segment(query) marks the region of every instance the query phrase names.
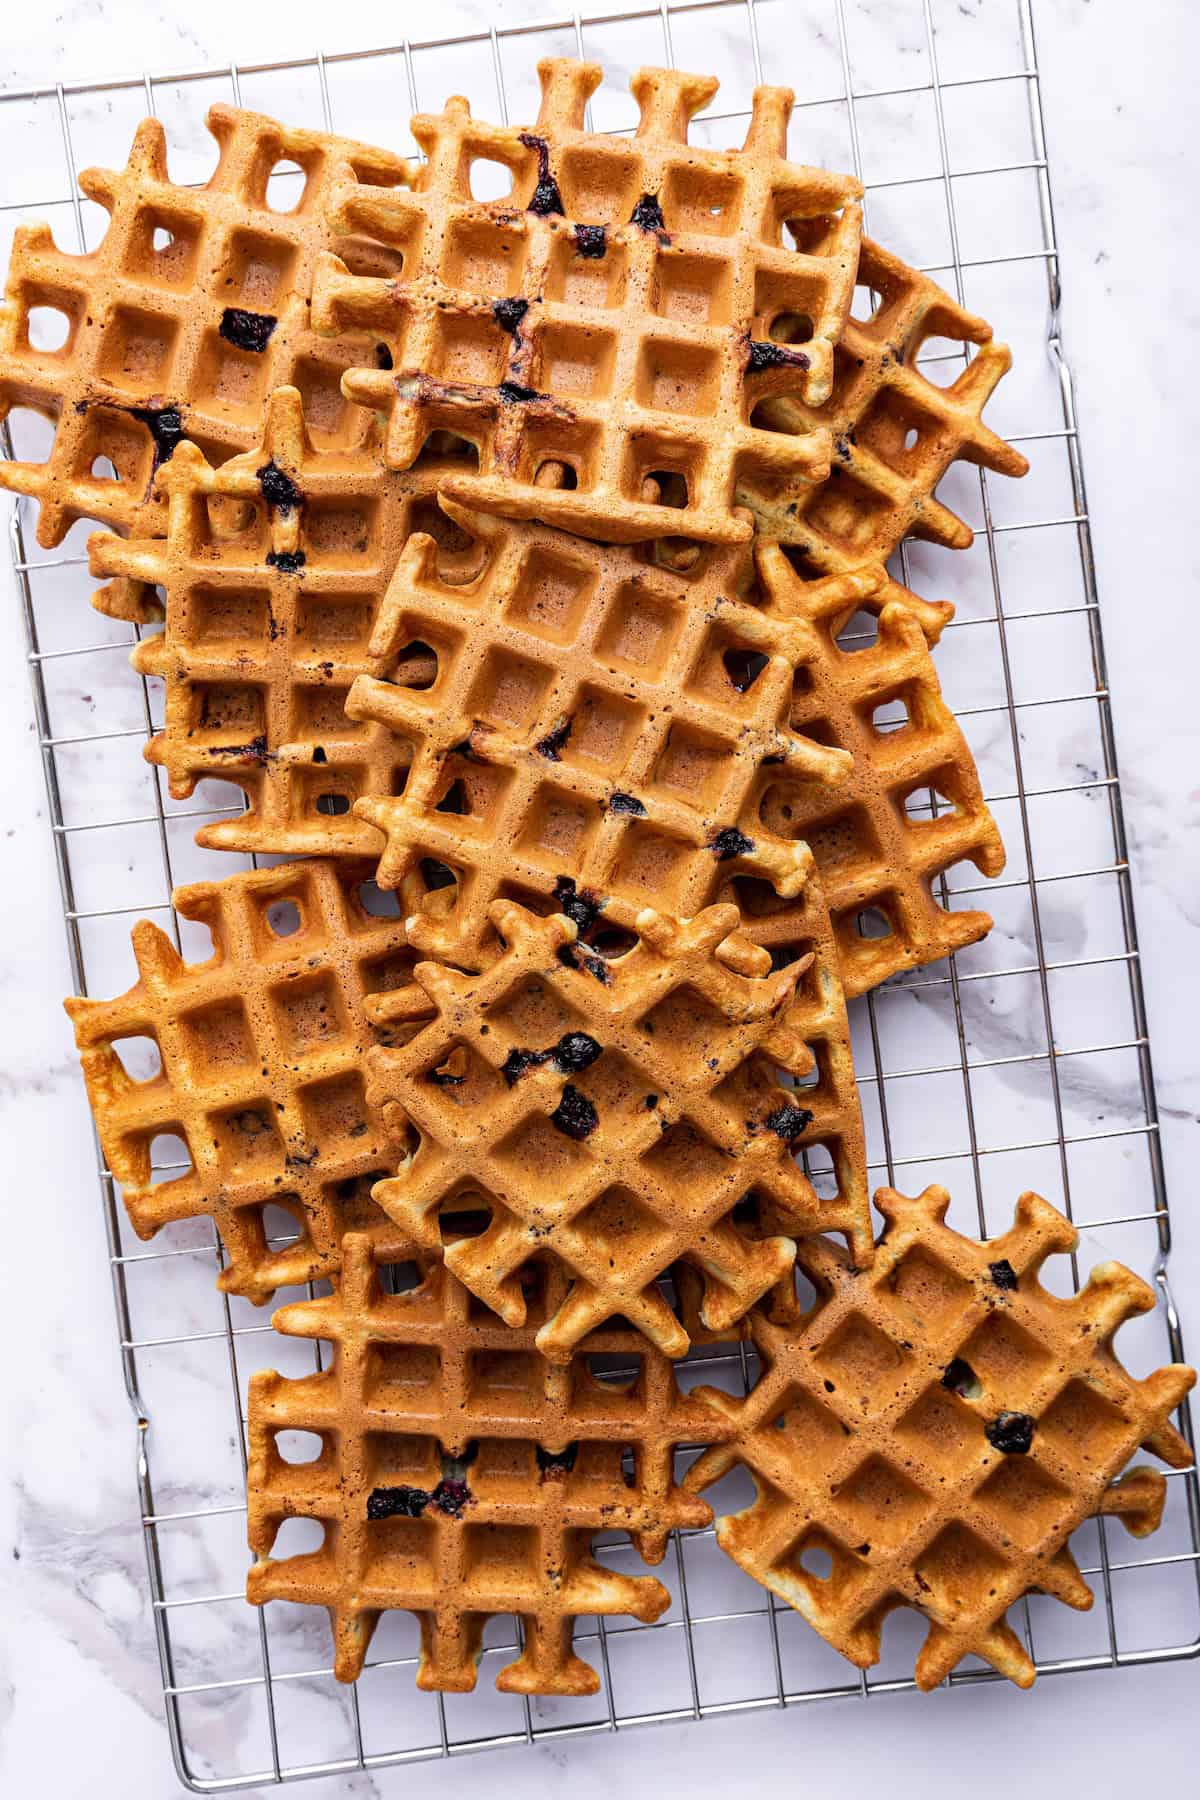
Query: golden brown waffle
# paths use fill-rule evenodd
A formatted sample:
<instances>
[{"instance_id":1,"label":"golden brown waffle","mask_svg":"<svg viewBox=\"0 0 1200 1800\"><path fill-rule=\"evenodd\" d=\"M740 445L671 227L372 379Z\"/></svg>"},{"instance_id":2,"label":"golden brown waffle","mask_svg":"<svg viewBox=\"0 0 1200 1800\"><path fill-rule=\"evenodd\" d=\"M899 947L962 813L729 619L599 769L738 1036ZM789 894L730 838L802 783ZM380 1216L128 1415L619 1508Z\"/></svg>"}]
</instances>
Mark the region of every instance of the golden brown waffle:
<instances>
[{"instance_id":1,"label":"golden brown waffle","mask_svg":"<svg viewBox=\"0 0 1200 1800\"><path fill-rule=\"evenodd\" d=\"M379 603L409 531L422 527L439 538L430 553L448 584L475 570L479 552L435 504L436 485L455 464L453 453L435 444L412 471L388 475L371 447L330 451L315 448L298 389L285 387L271 395L258 447L213 469L195 445L183 444L157 478L169 501L164 538L131 539L96 533L88 545L93 574L160 585L166 590L166 631L144 639L132 653L134 668L166 683L164 727L146 747L146 758L166 768L172 798L188 798L200 780L217 779L236 785L249 803L246 813L202 825L196 840L207 847L250 852L364 855L378 851L379 835L349 810L358 795L392 794L404 786L407 747L379 726L346 720L343 704L352 680L371 666L368 652Z\"/></svg>"},{"instance_id":2,"label":"golden brown waffle","mask_svg":"<svg viewBox=\"0 0 1200 1800\"><path fill-rule=\"evenodd\" d=\"M415 117L411 130L428 157L404 193L385 194L347 174L330 201L333 226L378 243L404 261L398 277L353 276L333 255L322 256L312 292L317 329L371 331L397 341L395 369L355 369L343 383L347 396L389 414L385 456L394 468L409 465L430 428L448 427L480 445L480 474L449 479L450 497L516 517L534 517L603 541L635 541L677 531L712 542L746 539L751 526L733 513L733 489L744 485L782 505L829 471L825 430L781 433L749 426L749 413L784 371L815 406L829 394L832 352L849 307L861 236L860 183L785 160L791 90L758 87L743 148L720 152L688 144L688 122L718 89L715 79L645 68L631 82L641 118L632 138L595 134L584 129L585 104L602 77L598 66L553 57L538 64L543 101L532 131L473 121L466 100L451 98L443 115ZM482 159L510 170L513 191L503 202L472 199L471 170ZM783 330L803 327L804 345L776 341Z\"/></svg>"},{"instance_id":3,"label":"golden brown waffle","mask_svg":"<svg viewBox=\"0 0 1200 1800\"><path fill-rule=\"evenodd\" d=\"M884 563L908 536L955 548L968 548L974 536L968 525L934 497L937 485L953 462L964 459L992 471L1019 478L1029 469L1026 458L982 423L982 409L1012 361L1008 349L991 343L991 325L958 306L940 287L877 244L863 240L857 280L860 288L871 290L873 310L867 320L848 317L835 353L832 392L822 406L807 405L797 382L790 396L774 394L760 401L753 416L759 426L804 440L815 428L826 426L834 439L829 480L781 501L759 491L752 480L738 483L737 501L755 513L757 533L795 546L815 574L843 573L868 562ZM940 386L917 366L922 351L934 338L977 345L980 351L950 385ZM932 643L950 609L923 602L897 582L884 598L905 601L918 615ZM787 371L780 371L775 386L787 383Z\"/></svg>"},{"instance_id":4,"label":"golden brown waffle","mask_svg":"<svg viewBox=\"0 0 1200 1800\"><path fill-rule=\"evenodd\" d=\"M900 969L922 965L979 938L991 925L985 912L947 912L933 897L931 881L965 857L989 875L1003 867L1003 851L962 734L942 698L923 634L905 607L889 602L882 570L804 581L777 546L695 550L690 568L672 570L673 547L600 549L539 526L493 522L445 502L455 522L491 548L477 579L449 584L437 570L434 544L411 539L400 561L372 642L375 675L357 680L348 699L349 716L395 732L395 763L412 760L402 795L360 801L355 811L387 834L379 881L417 880L431 858L455 879L424 904L446 914L433 953L461 957L483 941L488 907L498 895L536 902L566 879L604 899L604 924L626 929L642 904L688 916L718 897L738 900L755 939L780 952L804 937L812 907L800 837L811 847L833 921L846 992L859 993ZM849 614L882 610L877 641L865 650L838 644ZM434 652L437 675L407 686L414 642ZM875 728L873 717L899 700L909 715L901 729ZM942 797L937 819L908 816L932 786ZM863 937L859 923L871 908L887 922L887 937Z\"/></svg>"},{"instance_id":5,"label":"golden brown waffle","mask_svg":"<svg viewBox=\"0 0 1200 1800\"><path fill-rule=\"evenodd\" d=\"M396 1176L377 1185L375 1199L423 1249L441 1253L456 1276L508 1324L519 1328L527 1317L519 1274L534 1260L568 1272L572 1286L535 1338L544 1356L565 1362L588 1331L619 1314L667 1355L683 1355L690 1341L657 1284L677 1260L689 1263L704 1279L699 1318L710 1331L726 1330L793 1265L794 1245L781 1235L753 1239L730 1217L740 1205L790 1234L829 1229L845 1232L857 1256L869 1250L870 1232L862 1190L822 1200L794 1161L814 1120L806 1095L778 1085L780 1070L802 1080L814 1074L814 1060L788 1017L800 966L772 975L768 956L736 936L737 909L714 906L690 921L672 921L648 909L638 916L636 946L612 962L588 953L565 915L541 919L514 903L497 901L490 914L506 950L482 976L421 962L414 973L437 1013L405 1046L371 1053L372 1093L396 1135L410 1129L409 1153ZM455 1239L446 1214L480 1213L477 1232Z\"/></svg>"},{"instance_id":6,"label":"golden brown waffle","mask_svg":"<svg viewBox=\"0 0 1200 1800\"><path fill-rule=\"evenodd\" d=\"M1136 1381L1117 1362L1111 1339L1122 1321L1154 1307L1153 1291L1117 1263L1097 1267L1080 1294L1060 1299L1041 1286L1038 1273L1051 1252L1073 1250L1078 1236L1069 1222L1035 1194L1021 1195L1011 1231L982 1245L946 1227L947 1192L933 1186L915 1200L884 1188L875 1199L888 1224L868 1272L852 1270L838 1247L816 1239L800 1245L797 1261L818 1292L810 1311L772 1320L756 1312L749 1328L765 1370L746 1401L709 1389L698 1390L730 1428L731 1437L696 1461L684 1484L698 1492L739 1463L747 1465L758 1493L749 1509L717 1521L717 1540L741 1567L799 1611L821 1635L859 1668L878 1662L883 1621L896 1606L915 1607L931 1624L915 1666L918 1687L933 1688L967 1655L977 1655L1022 1687L1034 1681L1034 1666L1005 1615L1033 1588L1085 1610L1093 1599L1066 1544L1071 1532L1092 1514L1116 1514L1136 1536L1155 1529L1163 1509L1164 1479L1144 1468L1109 1486L1140 1446L1177 1468L1191 1465L1191 1451L1167 1418L1196 1380L1193 1371L1176 1364Z\"/></svg>"},{"instance_id":7,"label":"golden brown waffle","mask_svg":"<svg viewBox=\"0 0 1200 1800\"><path fill-rule=\"evenodd\" d=\"M367 1022L372 1002L411 981L411 961L400 922L367 912L360 890L370 877L370 864L314 860L176 889L175 910L211 929L215 953L207 961L188 965L158 926L141 920L132 933L140 980L127 994L113 1001L67 1000L104 1155L139 1237L150 1238L164 1223L205 1215L214 1219L228 1259L219 1286L261 1304L278 1288L337 1272L343 1232L366 1229L382 1251L409 1254L409 1242L369 1199L373 1182L393 1171L399 1151L380 1112L365 1096L363 1061L369 1045L380 1041ZM122 1040L153 1039L162 1066L150 1080L133 1080L119 1057ZM151 1157L155 1138L182 1139L190 1165L182 1174L156 1180ZM280 1248L269 1242L263 1214L270 1206L290 1215L298 1236ZM403 1025L385 1030L382 1042L404 1037Z\"/></svg>"},{"instance_id":8,"label":"golden brown waffle","mask_svg":"<svg viewBox=\"0 0 1200 1800\"><path fill-rule=\"evenodd\" d=\"M604 917L622 926L644 904L688 916L707 902L723 872L749 872L794 895L803 886L808 862L802 847L758 829L754 809L760 767L767 761L829 786L850 773L849 754L798 735L787 726L794 667L813 638L805 623L763 618L733 599L743 558L731 550L709 550L690 578L655 568L636 550L595 546L542 527L487 519L447 504L451 517L491 550L476 580L451 584L442 578L431 541L410 539L383 604L372 645L376 677L357 680L346 705L350 718L392 731L395 761L412 763L401 794L358 802L355 813L387 835L378 879L392 887L427 858L440 859L456 876L454 915L446 924L445 954L467 954L485 938L488 907L498 893L552 895L564 877L608 895ZM408 677L414 642L434 653L437 677ZM838 585L848 607L862 582Z\"/></svg>"},{"instance_id":9,"label":"golden brown waffle","mask_svg":"<svg viewBox=\"0 0 1200 1800\"><path fill-rule=\"evenodd\" d=\"M954 715L945 703L924 634L908 607L887 597L893 588L879 569L858 571L856 602L859 614L840 643L848 609L838 578L804 579L777 543L758 543L754 551L763 616L811 629L811 651L797 670L789 718L795 732L850 753L850 774L836 786L786 769L761 771L757 817L772 835L804 839L813 853L831 918L846 996L860 995L900 970L923 966L978 940L992 928L984 911L948 909L932 890L937 877L966 860L990 878L1004 869L1005 855L998 829L982 795L975 763ZM748 935L770 949L792 937L795 905L754 884L737 892ZM862 621L875 615L875 640L858 642L870 634Z\"/></svg>"},{"instance_id":10,"label":"golden brown waffle","mask_svg":"<svg viewBox=\"0 0 1200 1800\"><path fill-rule=\"evenodd\" d=\"M401 158L356 142L284 126L261 115L216 104L206 119L219 148L218 165L206 185L195 189L169 180L163 125L151 118L140 124L124 171L83 171L79 187L110 215L103 242L86 256L61 252L44 223L17 228L0 321L0 418L14 407L31 407L54 422L54 442L45 465L0 462L0 486L39 499L38 541L53 547L79 518L94 519L123 533L158 536L166 521L152 478L184 436L197 442L214 463L258 444L267 395L288 382L301 390L312 435L321 448L356 449L373 433L373 421L340 394L342 371L374 348L363 339L320 339L310 330L307 300L316 253L334 249L361 274L388 272L388 255L339 236L327 226L326 205L332 168L351 166L364 185L402 183L408 167ZM66 340L58 351L34 349L29 340L30 311L54 307L70 321ZM304 189L289 211L276 211L267 201L269 177L281 160L300 166ZM122 582L102 596L104 610L145 620L156 616L152 597ZM116 476L99 472L108 461Z\"/></svg>"},{"instance_id":11,"label":"golden brown waffle","mask_svg":"<svg viewBox=\"0 0 1200 1800\"><path fill-rule=\"evenodd\" d=\"M548 1363L534 1347L538 1323L555 1305L564 1284L531 1293L528 1322L518 1330L496 1320L442 1267L433 1268L415 1291L385 1293L366 1237L348 1235L338 1296L281 1308L272 1322L284 1334L333 1342L332 1367L297 1380L259 1372L249 1386L249 1540L258 1558L248 1577L248 1598L327 1606L333 1624L336 1677L349 1682L359 1675L379 1615L390 1608L415 1612L421 1624L420 1689L472 1690L488 1617L516 1614L524 1630L523 1650L496 1678L503 1692L576 1695L596 1692L598 1677L572 1650L573 1621L582 1615L624 1614L652 1622L670 1600L657 1579L622 1575L592 1558L590 1541L597 1530L627 1532L646 1561L661 1561L670 1528L708 1524L710 1508L674 1484L672 1451L681 1441L709 1441L710 1412L679 1392L670 1362L627 1327L593 1333L566 1366ZM284 1520L314 1518L326 1528L318 1551L273 1562L269 1554ZM315 1461L294 1465L281 1457L276 1434L293 1429L319 1434L323 1448ZM593 1373L599 1356L616 1374Z\"/></svg>"}]
</instances>

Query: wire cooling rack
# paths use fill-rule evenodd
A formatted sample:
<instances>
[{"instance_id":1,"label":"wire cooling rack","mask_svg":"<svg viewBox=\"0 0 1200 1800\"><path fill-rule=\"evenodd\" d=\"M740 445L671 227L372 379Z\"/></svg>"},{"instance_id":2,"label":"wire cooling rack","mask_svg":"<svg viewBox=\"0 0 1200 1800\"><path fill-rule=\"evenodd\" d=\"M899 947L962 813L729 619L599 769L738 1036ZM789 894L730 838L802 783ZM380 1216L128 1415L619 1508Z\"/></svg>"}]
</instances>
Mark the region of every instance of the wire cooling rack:
<instances>
[{"instance_id":1,"label":"wire cooling rack","mask_svg":"<svg viewBox=\"0 0 1200 1800\"><path fill-rule=\"evenodd\" d=\"M1091 1263L1115 1255L1158 1283L1160 1307L1123 1333L1122 1350L1136 1373L1184 1353L1167 1277L1170 1236L1072 381L1058 341L1058 265L1031 2L978 9L901 0L878 19L837 0L696 0L352 52L0 94L11 158L0 218L49 217L64 248L92 247L104 217L76 193L76 170L88 163L121 164L137 117L150 110L166 120L175 179L203 180L214 153L200 121L218 97L408 149L407 114L465 91L483 116L530 116L539 54L580 53L604 62L609 78L591 105L596 129L628 130L635 115L624 83L643 61L722 70L719 104L696 129L719 143L734 140L762 74L797 88L792 154L863 176L871 231L1001 326L1017 357L988 420L1027 451L1033 469L1020 485L956 467L941 492L978 527L970 553L906 546L902 574L918 590L958 606L937 654L944 687L964 722L1010 851L1006 876L986 885L953 871L945 897L993 909L993 936L944 965L896 980L855 1005L853 1021L873 1172L909 1190L939 1179L955 1194L951 1222L992 1235L1006 1226L1017 1192L1032 1185L1073 1214L1082 1242L1063 1279L1078 1283ZM602 1694L589 1700L528 1700L494 1693L490 1676L511 1655L512 1625L492 1623L475 1695L441 1697L414 1690L415 1626L405 1615L386 1615L356 1689L334 1684L323 1614L277 1603L261 1614L244 1606L244 1411L247 1374L264 1365L303 1373L314 1347L275 1337L261 1314L214 1291L219 1248L197 1221L167 1229L147 1248L131 1237L107 1170L100 1170L167 1720L179 1776L194 1791L219 1791L599 1730L909 1687L918 1621L893 1614L878 1668L860 1677L717 1551L711 1531L678 1535L664 1571L675 1601L661 1622L581 1621L581 1650L603 1670ZM24 504L13 513L12 538L76 991L109 996L133 979L127 929L138 915L161 918L192 957L206 951L168 904L174 884L242 866L194 847L196 821L228 809L229 789L207 783L187 806L170 803L140 751L162 703L127 667L128 630L90 611L81 526L54 555L37 550ZM1074 1542L1100 1603L1083 1616L1034 1596L1018 1620L1042 1675L1189 1657L1200 1649L1200 1509L1194 1476L1170 1476L1165 1526L1145 1556L1110 1525L1091 1523ZM732 1345L695 1355L680 1373L739 1388L754 1375L752 1359ZM38 423L16 419L15 454L39 455ZM734 1476L713 1496L721 1512L748 1497ZM611 1541L597 1553L636 1572L629 1545ZM950 1685L993 1679L985 1668L963 1666Z\"/></svg>"}]
</instances>

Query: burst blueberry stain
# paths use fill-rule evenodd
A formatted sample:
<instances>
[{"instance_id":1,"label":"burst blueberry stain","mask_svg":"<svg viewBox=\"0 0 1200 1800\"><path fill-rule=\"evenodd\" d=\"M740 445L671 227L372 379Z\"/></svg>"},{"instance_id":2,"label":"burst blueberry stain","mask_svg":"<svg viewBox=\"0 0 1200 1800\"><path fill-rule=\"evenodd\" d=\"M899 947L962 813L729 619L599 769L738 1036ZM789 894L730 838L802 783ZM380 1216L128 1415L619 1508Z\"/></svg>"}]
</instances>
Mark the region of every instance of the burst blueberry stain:
<instances>
[{"instance_id":1,"label":"burst blueberry stain","mask_svg":"<svg viewBox=\"0 0 1200 1800\"><path fill-rule=\"evenodd\" d=\"M574 231L574 239L577 252L581 257L598 260L606 256L607 244L607 234L604 226L596 225L576 224Z\"/></svg>"},{"instance_id":2,"label":"burst blueberry stain","mask_svg":"<svg viewBox=\"0 0 1200 1800\"><path fill-rule=\"evenodd\" d=\"M577 1142L584 1140L596 1130L599 1122L597 1111L592 1101L570 1083L565 1083L558 1107L550 1115L550 1122L559 1132Z\"/></svg>"},{"instance_id":3,"label":"burst blueberry stain","mask_svg":"<svg viewBox=\"0 0 1200 1800\"><path fill-rule=\"evenodd\" d=\"M560 193L550 167L549 147L545 139L534 134L522 132L518 140L526 147L535 151L538 159L538 180L527 210L539 216L563 215L563 206Z\"/></svg>"},{"instance_id":4,"label":"burst blueberry stain","mask_svg":"<svg viewBox=\"0 0 1200 1800\"><path fill-rule=\"evenodd\" d=\"M296 573L305 565L306 561L305 553L301 551L269 551L265 559L266 563L284 573Z\"/></svg>"},{"instance_id":5,"label":"burst blueberry stain","mask_svg":"<svg viewBox=\"0 0 1200 1800\"><path fill-rule=\"evenodd\" d=\"M622 791L614 791L609 798L608 809L614 813L640 817L645 815L646 809L642 802L634 796Z\"/></svg>"},{"instance_id":6,"label":"burst blueberry stain","mask_svg":"<svg viewBox=\"0 0 1200 1800\"><path fill-rule=\"evenodd\" d=\"M564 874L555 877L554 896L559 909L576 927L581 934L589 930L596 922L602 909L602 902L587 889L577 890L574 879Z\"/></svg>"},{"instance_id":7,"label":"burst blueberry stain","mask_svg":"<svg viewBox=\"0 0 1200 1800\"><path fill-rule=\"evenodd\" d=\"M790 1144L799 1138L811 1123L814 1115L811 1111L791 1104L784 1104L771 1113L765 1120L765 1125L785 1142Z\"/></svg>"},{"instance_id":8,"label":"burst blueberry stain","mask_svg":"<svg viewBox=\"0 0 1200 1800\"><path fill-rule=\"evenodd\" d=\"M645 194L639 200L631 215L630 222L645 231L661 233L665 231L665 221L660 202L657 196Z\"/></svg>"},{"instance_id":9,"label":"burst blueberry stain","mask_svg":"<svg viewBox=\"0 0 1200 1800\"><path fill-rule=\"evenodd\" d=\"M152 472L168 461L184 435L184 427L181 413L178 408L172 406L160 409L146 408L131 408L131 415L147 426L154 444Z\"/></svg>"},{"instance_id":10,"label":"burst blueberry stain","mask_svg":"<svg viewBox=\"0 0 1200 1800\"><path fill-rule=\"evenodd\" d=\"M491 310L497 325L506 332L515 336L528 309L528 301L520 297L511 297L494 300Z\"/></svg>"},{"instance_id":11,"label":"burst blueberry stain","mask_svg":"<svg viewBox=\"0 0 1200 1800\"><path fill-rule=\"evenodd\" d=\"M1018 1277L1010 1262L1006 1258L989 1264L989 1274L992 1281L997 1287L1006 1290L1015 1290L1018 1285Z\"/></svg>"},{"instance_id":12,"label":"burst blueberry stain","mask_svg":"<svg viewBox=\"0 0 1200 1800\"><path fill-rule=\"evenodd\" d=\"M994 1448L1005 1454L1027 1454L1031 1448L1036 1422L1032 1416L1021 1412L1001 1411L996 1418L985 1426L985 1435Z\"/></svg>"},{"instance_id":13,"label":"burst blueberry stain","mask_svg":"<svg viewBox=\"0 0 1200 1800\"><path fill-rule=\"evenodd\" d=\"M272 460L255 472L264 499L272 510L289 512L303 504L303 494L290 477Z\"/></svg>"},{"instance_id":14,"label":"burst blueberry stain","mask_svg":"<svg viewBox=\"0 0 1200 1800\"><path fill-rule=\"evenodd\" d=\"M736 827L730 826L719 831L710 842L708 847L715 855L718 861L727 861L739 856L748 854L754 850L754 842Z\"/></svg>"},{"instance_id":15,"label":"burst blueberry stain","mask_svg":"<svg viewBox=\"0 0 1200 1800\"><path fill-rule=\"evenodd\" d=\"M257 313L238 308L225 308L219 327L219 335L237 348L260 355L265 350L277 323L276 316Z\"/></svg>"},{"instance_id":16,"label":"burst blueberry stain","mask_svg":"<svg viewBox=\"0 0 1200 1800\"><path fill-rule=\"evenodd\" d=\"M602 1046L589 1034L582 1032L570 1032L563 1035L549 1054L559 1070L565 1073L581 1072L597 1060L602 1054Z\"/></svg>"},{"instance_id":17,"label":"burst blueberry stain","mask_svg":"<svg viewBox=\"0 0 1200 1800\"><path fill-rule=\"evenodd\" d=\"M430 1504L431 1496L427 1489L405 1485L376 1487L368 1497L366 1516L369 1521L377 1521L395 1517L419 1518Z\"/></svg>"},{"instance_id":18,"label":"burst blueberry stain","mask_svg":"<svg viewBox=\"0 0 1200 1800\"><path fill-rule=\"evenodd\" d=\"M802 351L771 341L748 340L747 357L747 373L755 373L780 366L790 366L805 370L810 367L810 358Z\"/></svg>"},{"instance_id":19,"label":"burst blueberry stain","mask_svg":"<svg viewBox=\"0 0 1200 1800\"><path fill-rule=\"evenodd\" d=\"M540 396L537 390L511 381L503 381L498 386L497 392L503 401L510 404L521 403L538 400Z\"/></svg>"},{"instance_id":20,"label":"burst blueberry stain","mask_svg":"<svg viewBox=\"0 0 1200 1800\"><path fill-rule=\"evenodd\" d=\"M568 717L561 721L534 746L538 754L551 761L557 762L561 760L561 753L571 734L573 720Z\"/></svg>"}]
</instances>

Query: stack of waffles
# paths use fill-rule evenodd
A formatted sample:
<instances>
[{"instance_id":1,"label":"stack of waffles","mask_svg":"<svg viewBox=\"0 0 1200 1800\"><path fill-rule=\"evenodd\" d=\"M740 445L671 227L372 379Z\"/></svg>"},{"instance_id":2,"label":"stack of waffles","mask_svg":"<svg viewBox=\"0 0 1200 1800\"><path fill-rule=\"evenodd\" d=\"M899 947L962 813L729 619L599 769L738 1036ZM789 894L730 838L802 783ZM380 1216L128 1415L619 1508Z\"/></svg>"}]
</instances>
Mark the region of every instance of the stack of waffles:
<instances>
[{"instance_id":1,"label":"stack of waffles","mask_svg":"<svg viewBox=\"0 0 1200 1800\"><path fill-rule=\"evenodd\" d=\"M1140 1446L1177 1468L1190 1454L1170 1419L1194 1378L1179 1366L1134 1380L1113 1353L1115 1329L1154 1298L1131 1273L1106 1264L1070 1299L1041 1284L1043 1260L1074 1247L1073 1227L1039 1197L1021 1195L1010 1232L982 1245L947 1227L945 1192L876 1195L885 1228L876 1243L846 1001L981 938L988 916L951 907L946 872L965 861L995 876L1004 850L932 659L951 606L913 594L885 566L909 536L963 548L972 533L934 494L956 460L1019 477L1025 460L981 421L1009 358L984 322L862 233L859 182L788 160L789 92L759 87L742 147L718 152L688 139L717 82L656 68L633 78L639 124L622 137L588 129L596 66L546 60L539 117L527 128L481 124L461 98L411 122L421 160L216 107L217 170L199 189L170 181L161 126L145 121L125 169L81 177L110 222L94 252L65 255L42 225L18 234L0 326L0 408L32 407L54 427L46 460L0 464L3 486L36 497L43 545L86 518L100 610L145 626L132 662L166 688L162 728L146 748L176 800L231 783L245 804L197 833L202 845L273 862L176 891L176 912L210 928L213 955L190 964L154 924L134 928L138 983L119 999L68 1001L105 1157L139 1236L206 1214L220 1237L222 1290L260 1303L308 1286L273 1315L278 1332L332 1343L330 1366L300 1379L256 1375L248 1415L249 1597L327 1607L338 1677L355 1679L386 1609L420 1619L419 1686L470 1690L489 1618L515 1616L518 1647L498 1686L524 1694L588 1694L599 1681L572 1641L581 1615L657 1619L671 1597L656 1578L616 1573L593 1537L623 1532L653 1565L673 1532L711 1526L705 1489L742 1464L757 1498L715 1526L719 1545L857 1666L876 1662L885 1615L907 1605L929 1622L915 1677L926 1688L973 1656L1026 1686L1035 1670L1006 1614L1031 1589L1091 1605L1067 1539L1096 1514L1148 1532L1163 1513L1163 1474L1125 1465ZM694 1343L741 1342L748 1392L689 1388L678 1366ZM319 1550L273 1558L277 1532L295 1517L320 1523ZM930 340L961 343L969 358L949 386L930 380ZM268 177L282 159L304 176L291 212L268 205ZM30 313L51 306L68 320L59 350L32 341ZM185 1172L162 1180L152 1149L165 1136L187 1145ZM134 1080L120 1046L152 1039L159 1069ZM472 197L478 163L506 171L505 200ZM284 1454L297 1428L320 1438L315 1461Z\"/></svg>"}]
</instances>

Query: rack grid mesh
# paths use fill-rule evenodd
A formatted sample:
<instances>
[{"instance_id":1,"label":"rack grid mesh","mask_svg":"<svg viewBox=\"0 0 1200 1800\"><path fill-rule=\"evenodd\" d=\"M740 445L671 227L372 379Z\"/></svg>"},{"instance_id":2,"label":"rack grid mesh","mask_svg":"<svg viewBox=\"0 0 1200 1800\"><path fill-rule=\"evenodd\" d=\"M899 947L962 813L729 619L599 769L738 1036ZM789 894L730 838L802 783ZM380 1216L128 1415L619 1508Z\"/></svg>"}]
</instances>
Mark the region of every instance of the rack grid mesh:
<instances>
[{"instance_id":1,"label":"rack grid mesh","mask_svg":"<svg viewBox=\"0 0 1200 1800\"><path fill-rule=\"evenodd\" d=\"M0 223L48 216L64 248L91 248L104 220L75 187L85 162L117 162L142 111L165 117L177 180L204 178L203 107L220 98L409 150L407 114L463 90L484 117L531 113L539 54L588 54L607 66L590 121L599 129L629 130L636 114L622 83L644 61L722 70L722 94L696 130L727 142L749 115L749 89L766 75L797 87L792 155L856 170L867 186L868 229L1003 327L1018 360L988 414L1034 465L1020 485L956 467L941 492L978 530L967 554L908 544L897 564L903 580L958 607L937 654L944 690L964 721L1010 852L1006 875L986 885L952 870L943 897L992 909L997 930L949 963L895 979L851 1009L873 1174L907 1189L940 1179L955 1195L950 1222L991 1235L1005 1228L1018 1191L1033 1186L1072 1214L1082 1238L1064 1278L1077 1286L1092 1263L1115 1255L1157 1283L1160 1306L1124 1333L1122 1350L1136 1374L1184 1351L1168 1280L1170 1231L1072 380L1058 337L1059 275L1031 0L987 10L987 25L938 0L904 0L885 29L843 0L664 0L664 4L531 22L384 48L4 92L0 113L24 149L0 202ZM490 1672L512 1657L513 1625L491 1625L474 1696L418 1695L414 1621L388 1614L356 1687L335 1686L322 1616L278 1603L258 1614L243 1604L245 1380L259 1366L304 1373L315 1346L274 1336L263 1314L214 1290L221 1247L193 1220L139 1247L102 1163L100 1173L167 1721L179 1778L196 1792L216 1792L648 1723L909 1688L918 1621L894 1614L877 1669L858 1675L718 1553L711 1530L676 1534L664 1573L675 1602L660 1622L583 1620L580 1649L603 1673L602 1693L588 1700L532 1700L492 1693ZM137 631L89 612L83 525L53 554L35 547L27 505L16 505L10 530L76 991L110 995L129 981L128 926L144 913L168 924L186 953L204 954L194 927L170 911L174 885L246 865L193 846L195 822L229 810L229 790L206 782L187 805L173 804L140 752L162 704L121 655ZM1166 1524L1145 1555L1100 1520L1074 1540L1099 1604L1078 1616L1037 1595L1019 1609L1028 1647L1042 1675L1185 1658L1200 1652L1200 1502L1195 1475L1171 1475ZM697 1351L680 1373L743 1391L755 1368L743 1345ZM38 423L15 416L3 430L4 454L39 454ZM932 379L952 379L964 351L948 343L927 352ZM710 1495L721 1512L749 1497L737 1475ZM615 1537L597 1552L635 1573L642 1565ZM995 1679L990 1670L964 1665L949 1685ZM293 170L271 177L285 198Z\"/></svg>"}]
</instances>

